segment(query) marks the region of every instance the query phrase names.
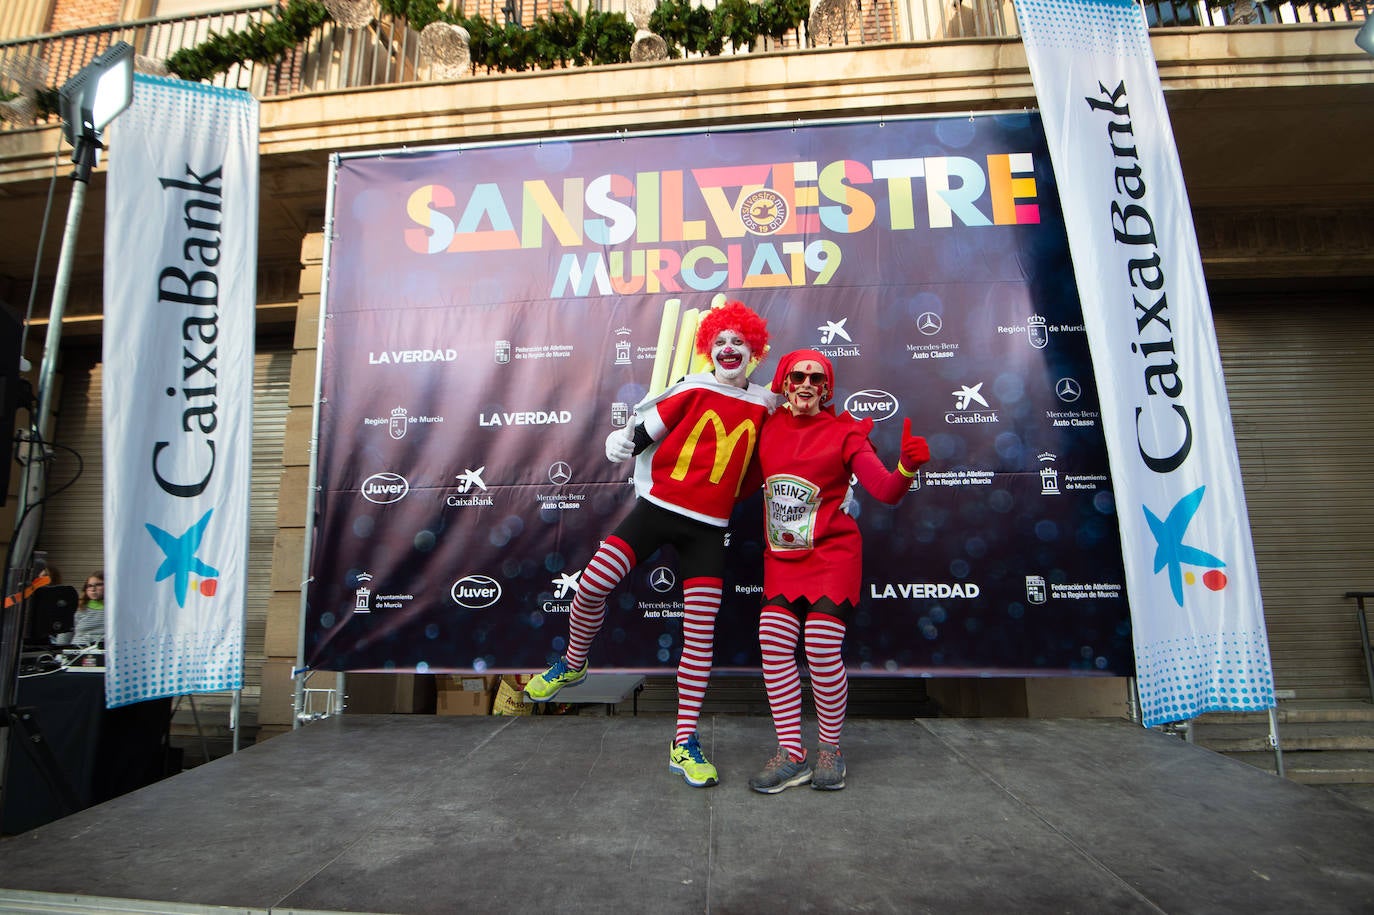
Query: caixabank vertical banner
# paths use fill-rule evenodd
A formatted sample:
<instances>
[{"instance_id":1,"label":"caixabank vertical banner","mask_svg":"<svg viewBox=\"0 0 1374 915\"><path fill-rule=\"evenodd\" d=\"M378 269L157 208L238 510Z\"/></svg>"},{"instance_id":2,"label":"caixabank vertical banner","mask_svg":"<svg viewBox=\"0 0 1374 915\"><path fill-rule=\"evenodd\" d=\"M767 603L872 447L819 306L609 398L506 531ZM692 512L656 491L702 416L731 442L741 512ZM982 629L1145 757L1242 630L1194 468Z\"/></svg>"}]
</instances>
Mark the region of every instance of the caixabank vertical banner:
<instances>
[{"instance_id":1,"label":"caixabank vertical banner","mask_svg":"<svg viewBox=\"0 0 1374 915\"><path fill-rule=\"evenodd\" d=\"M1076 180L1061 192L1088 332L1103 395L1102 409L1116 488L1132 615L1143 724L1150 726L1220 709L1257 710L1274 706L1273 681L1257 571L1226 389L1188 200L1143 10L1130 0L1022 0L1016 7L1056 166Z\"/></svg>"},{"instance_id":2,"label":"caixabank vertical banner","mask_svg":"<svg viewBox=\"0 0 1374 915\"><path fill-rule=\"evenodd\" d=\"M767 319L773 347L753 376L766 384L779 354L801 347L821 350L835 364L838 408L875 421L872 439L881 458L895 465L904 418L930 441L933 456L895 509L856 493L865 546L863 601L849 627L845 659L857 674L1129 674L1132 649L1116 515L1095 385L1052 171L1037 114L1020 114L827 122L806 125L590 137L335 158L321 337L315 513L310 534L303 659L311 669L509 671L541 669L565 647L568 609L583 566L633 501L628 465L608 463L601 444L647 393L665 311L709 308L720 297L742 301ZM682 593L670 549L645 559L609 601L607 622L590 659L596 669L672 670L681 646ZM756 671L763 531L759 494L744 494L731 523L724 602L717 623L716 670ZM718 456L739 443L719 434L697 446Z\"/></svg>"},{"instance_id":3,"label":"caixabank vertical banner","mask_svg":"<svg viewBox=\"0 0 1374 915\"><path fill-rule=\"evenodd\" d=\"M112 707L149 698L242 688L251 469L252 401L258 206L258 103L249 93L137 74L132 107L119 119L110 167L107 204L104 359L104 503L108 646L107 700Z\"/></svg>"}]
</instances>

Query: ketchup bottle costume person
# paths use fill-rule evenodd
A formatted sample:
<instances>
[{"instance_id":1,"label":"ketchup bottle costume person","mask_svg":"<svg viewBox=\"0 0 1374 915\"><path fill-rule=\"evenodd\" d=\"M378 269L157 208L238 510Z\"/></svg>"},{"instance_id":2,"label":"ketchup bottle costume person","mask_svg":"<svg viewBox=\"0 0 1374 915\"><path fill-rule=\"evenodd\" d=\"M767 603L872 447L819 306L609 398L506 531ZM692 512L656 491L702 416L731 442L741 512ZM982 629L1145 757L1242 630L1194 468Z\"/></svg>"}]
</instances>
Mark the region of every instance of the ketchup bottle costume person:
<instances>
[{"instance_id":1,"label":"ketchup bottle costume person","mask_svg":"<svg viewBox=\"0 0 1374 915\"><path fill-rule=\"evenodd\" d=\"M530 680L524 690L533 702L545 702L586 677L588 651L604 620L606 598L637 563L667 543L676 548L683 587L683 645L677 674L678 718L668 766L695 787L716 785L719 775L701 749L696 727L711 670L715 621L721 600L726 527L755 452L763 420L777 399L765 387L747 381L751 358L763 356L768 340L766 322L740 302L730 302L704 315L695 340L695 352L711 357L712 371L689 375L636 406L635 423L611 433L606 442L607 458L617 463L637 454L634 477L637 499L630 513L601 545L582 573L571 607L568 650L551 668Z\"/></svg>"},{"instance_id":2,"label":"ketchup bottle costume person","mask_svg":"<svg viewBox=\"0 0 1374 915\"><path fill-rule=\"evenodd\" d=\"M857 522L840 510L853 474L864 490L886 504L896 504L908 490L917 468L930 458L925 438L910 435L910 419L904 422L898 470L888 471L867 438L874 421L836 413L827 404L835 392L833 368L826 356L813 350L798 350L781 358L771 389L786 396L786 403L765 420L758 453L765 500L764 603L760 616L759 635L764 676L779 746L775 754L749 783L755 791L771 794L809 782L815 789L836 790L844 788L846 767L838 746L847 708L847 676L841 654L847 623L860 599L862 544ZM801 688L796 653L799 638L804 645L818 719L819 750L813 767L800 738Z\"/></svg>"}]
</instances>

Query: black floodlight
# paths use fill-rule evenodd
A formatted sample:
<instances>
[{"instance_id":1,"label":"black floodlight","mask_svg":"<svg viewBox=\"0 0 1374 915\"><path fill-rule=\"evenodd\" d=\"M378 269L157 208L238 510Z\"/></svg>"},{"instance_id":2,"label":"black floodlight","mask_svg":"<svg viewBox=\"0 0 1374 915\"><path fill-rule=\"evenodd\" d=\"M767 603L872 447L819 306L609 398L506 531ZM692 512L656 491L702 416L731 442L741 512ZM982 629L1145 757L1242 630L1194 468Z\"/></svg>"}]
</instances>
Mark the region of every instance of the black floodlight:
<instances>
[{"instance_id":1,"label":"black floodlight","mask_svg":"<svg viewBox=\"0 0 1374 915\"><path fill-rule=\"evenodd\" d=\"M65 140L75 148L80 147L83 142L99 144L102 130L131 104L133 95L134 49L130 43L121 41L101 53L63 85L59 91L59 102ZM74 152L73 161L78 159Z\"/></svg>"},{"instance_id":2,"label":"black floodlight","mask_svg":"<svg viewBox=\"0 0 1374 915\"><path fill-rule=\"evenodd\" d=\"M1368 54L1374 57L1374 18L1368 18L1363 26L1356 35L1355 42L1358 46Z\"/></svg>"}]
</instances>

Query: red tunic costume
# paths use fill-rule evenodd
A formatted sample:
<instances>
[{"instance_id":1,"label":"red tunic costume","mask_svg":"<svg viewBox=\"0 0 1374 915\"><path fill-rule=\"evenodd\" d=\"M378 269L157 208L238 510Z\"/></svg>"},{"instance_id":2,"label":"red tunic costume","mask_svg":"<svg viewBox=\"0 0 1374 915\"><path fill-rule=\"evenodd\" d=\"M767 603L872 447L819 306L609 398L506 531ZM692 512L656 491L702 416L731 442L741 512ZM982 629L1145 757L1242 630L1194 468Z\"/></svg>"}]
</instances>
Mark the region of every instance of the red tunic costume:
<instances>
[{"instance_id":1,"label":"red tunic costume","mask_svg":"<svg viewBox=\"0 0 1374 915\"><path fill-rule=\"evenodd\" d=\"M726 527L757 445L764 417L776 400L766 387L751 383L744 389L717 382L710 372L688 375L658 397L637 405L637 417L655 443L637 457L634 478L638 496L673 512L718 527Z\"/></svg>"},{"instance_id":2,"label":"red tunic costume","mask_svg":"<svg viewBox=\"0 0 1374 915\"><path fill-rule=\"evenodd\" d=\"M765 499L764 605L758 622L762 668L780 749L750 782L751 789L770 794L810 781L812 788L835 790L844 788L846 767L838 746L847 708L848 683L842 653L847 615L857 606L861 593L862 541L856 522L841 509L851 476L880 501L894 505L907 491L915 471L930 455L924 438L911 436L909 419L904 422L898 470L889 472L878 458L868 438L874 422L836 413L825 405L834 395L834 372L828 357L814 350L798 350L781 357L771 389L787 395L787 405L766 418L758 454ZM818 751L813 769L801 740L801 683L796 654L799 643L804 647L817 719Z\"/></svg>"},{"instance_id":3,"label":"red tunic costume","mask_svg":"<svg viewBox=\"0 0 1374 915\"><path fill-rule=\"evenodd\" d=\"M895 504L905 493L911 481L898 472L885 469L868 438L873 420L858 421L847 413L836 415L827 409L813 416L796 416L782 408L766 418L758 456L764 481L766 541L764 591L765 600L780 596L790 601L827 599L856 605L861 594L862 539L855 519L839 511L852 473L869 493L884 503Z\"/></svg>"},{"instance_id":4,"label":"red tunic costume","mask_svg":"<svg viewBox=\"0 0 1374 915\"><path fill-rule=\"evenodd\" d=\"M639 562L667 544L676 549L682 582L681 652L677 669L678 717L668 767L697 788L717 784L719 775L704 757L696 729L713 661L715 620L721 605L726 528L745 476L752 468L763 418L776 399L766 387L746 382L751 357L764 355L768 338L765 321L741 303L731 302L709 309L696 329L695 352L710 358L714 371L688 375L665 391L636 405L636 420L628 437L619 429L606 439L607 458L618 463L638 451L635 462L636 505L599 547L581 573L570 609L567 650L547 671L532 678L525 690L533 701L543 702L586 677L589 650L605 619L607 598Z\"/></svg>"}]
</instances>

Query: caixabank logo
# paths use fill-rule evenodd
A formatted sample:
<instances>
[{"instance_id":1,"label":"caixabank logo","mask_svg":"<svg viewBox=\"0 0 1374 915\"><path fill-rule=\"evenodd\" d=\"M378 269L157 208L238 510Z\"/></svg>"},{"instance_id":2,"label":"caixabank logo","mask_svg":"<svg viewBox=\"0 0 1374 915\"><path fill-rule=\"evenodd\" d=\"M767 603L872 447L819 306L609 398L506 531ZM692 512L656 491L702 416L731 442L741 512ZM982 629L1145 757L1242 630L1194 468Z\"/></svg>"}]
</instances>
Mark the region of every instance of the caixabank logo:
<instances>
[{"instance_id":1,"label":"caixabank logo","mask_svg":"<svg viewBox=\"0 0 1374 915\"><path fill-rule=\"evenodd\" d=\"M206 598L214 597L217 590L219 571L197 556L213 512L211 508L195 523L179 536L150 523L145 523L145 527L163 553L164 558L155 573L154 580L159 583L169 578L173 580L173 592L179 607L184 607L188 591L194 590Z\"/></svg>"},{"instance_id":2,"label":"caixabank logo","mask_svg":"<svg viewBox=\"0 0 1374 915\"><path fill-rule=\"evenodd\" d=\"M1147 506L1141 505L1156 545L1153 561L1154 574L1167 571L1171 592L1179 608L1184 605L1184 584L1193 585L1199 581L1210 591L1222 591L1229 580L1222 570L1227 565L1222 559L1195 546L1184 543L1188 528L1201 506L1206 487L1202 486L1182 498L1170 509L1165 518L1161 519ZM1201 576L1184 566L1207 569Z\"/></svg>"}]
</instances>

